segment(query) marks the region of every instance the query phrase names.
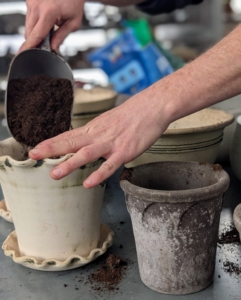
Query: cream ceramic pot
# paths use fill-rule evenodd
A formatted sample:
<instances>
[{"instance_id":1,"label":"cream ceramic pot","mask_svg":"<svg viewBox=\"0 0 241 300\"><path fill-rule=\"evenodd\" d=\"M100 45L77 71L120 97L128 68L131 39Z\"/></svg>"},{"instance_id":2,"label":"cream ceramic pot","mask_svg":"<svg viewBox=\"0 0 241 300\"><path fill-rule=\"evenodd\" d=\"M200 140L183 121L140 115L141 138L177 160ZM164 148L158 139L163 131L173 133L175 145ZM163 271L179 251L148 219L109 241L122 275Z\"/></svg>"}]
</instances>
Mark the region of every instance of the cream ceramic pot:
<instances>
[{"instance_id":1,"label":"cream ceramic pot","mask_svg":"<svg viewBox=\"0 0 241 300\"><path fill-rule=\"evenodd\" d=\"M52 258L59 260L65 260L72 255L87 256L97 245L100 234L100 217L104 192L104 184L98 186L92 189L85 189L83 186L84 179L101 165L101 160L96 161L76 170L64 178L56 181L50 178L50 173L51 169L62 162L70 158L71 153L59 159L48 159L37 161L30 159L24 160L24 154L22 148L14 139L10 138L0 143L0 179L4 196L8 203L11 212L17 235L19 247L21 255L32 256L40 260Z\"/></svg>"},{"instance_id":2,"label":"cream ceramic pot","mask_svg":"<svg viewBox=\"0 0 241 300\"><path fill-rule=\"evenodd\" d=\"M133 167L151 162L170 161L196 161L201 162L214 163L217 157L220 144L223 138L223 131L225 127L232 123L234 118L233 115L221 110L208 108L173 122L164 133L157 141L154 145L150 147L147 151L125 166L128 167Z\"/></svg>"}]
</instances>

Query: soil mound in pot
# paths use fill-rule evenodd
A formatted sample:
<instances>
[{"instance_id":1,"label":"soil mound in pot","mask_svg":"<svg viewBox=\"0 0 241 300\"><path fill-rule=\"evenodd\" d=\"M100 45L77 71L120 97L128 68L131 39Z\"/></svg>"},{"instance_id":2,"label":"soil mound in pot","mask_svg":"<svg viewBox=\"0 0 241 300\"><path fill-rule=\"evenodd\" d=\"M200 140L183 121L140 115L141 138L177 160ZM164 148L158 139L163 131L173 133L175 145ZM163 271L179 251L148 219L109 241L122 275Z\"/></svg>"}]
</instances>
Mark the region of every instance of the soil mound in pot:
<instances>
[{"instance_id":1,"label":"soil mound in pot","mask_svg":"<svg viewBox=\"0 0 241 300\"><path fill-rule=\"evenodd\" d=\"M25 78L14 79L9 82L8 91L8 122L12 132L17 141L24 145L34 147L42 141L55 136L69 130L71 126L71 113L73 102L73 90L71 82L69 80L60 78L55 78L45 75L38 75Z\"/></svg>"}]
</instances>

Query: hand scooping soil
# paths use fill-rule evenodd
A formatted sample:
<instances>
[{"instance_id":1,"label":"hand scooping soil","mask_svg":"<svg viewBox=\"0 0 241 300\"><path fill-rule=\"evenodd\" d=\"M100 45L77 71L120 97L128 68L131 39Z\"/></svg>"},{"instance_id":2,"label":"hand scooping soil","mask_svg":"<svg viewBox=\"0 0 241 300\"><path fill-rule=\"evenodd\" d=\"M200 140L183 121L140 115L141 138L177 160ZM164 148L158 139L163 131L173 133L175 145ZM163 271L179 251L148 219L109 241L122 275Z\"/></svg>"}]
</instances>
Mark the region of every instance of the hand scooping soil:
<instances>
[{"instance_id":1,"label":"hand scooping soil","mask_svg":"<svg viewBox=\"0 0 241 300\"><path fill-rule=\"evenodd\" d=\"M24 145L34 147L41 142L69 130L71 126L71 113L73 102L73 90L71 82L67 79L55 78L45 75L38 75L20 79L14 79L9 82L8 91L8 100L7 105L9 126L13 135L17 141Z\"/></svg>"}]
</instances>

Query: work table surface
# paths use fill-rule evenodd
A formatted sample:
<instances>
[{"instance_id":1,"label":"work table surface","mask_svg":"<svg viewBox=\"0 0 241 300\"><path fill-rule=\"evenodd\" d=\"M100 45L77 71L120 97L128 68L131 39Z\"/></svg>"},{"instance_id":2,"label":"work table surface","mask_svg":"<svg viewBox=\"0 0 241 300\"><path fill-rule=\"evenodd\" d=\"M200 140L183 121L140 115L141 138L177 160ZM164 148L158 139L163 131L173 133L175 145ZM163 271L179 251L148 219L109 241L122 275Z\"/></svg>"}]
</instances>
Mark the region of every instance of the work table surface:
<instances>
[{"instance_id":1,"label":"work table surface","mask_svg":"<svg viewBox=\"0 0 241 300\"><path fill-rule=\"evenodd\" d=\"M124 260L128 260L128 267L125 275L119 286L119 290L114 291L102 292L95 291L88 282L87 278L89 274L94 273L104 261L106 257L105 255L99 258L95 261L84 267L68 271L54 272L46 272L29 269L13 262L11 258L5 256L2 250L0 252L0 300L25 300L29 299L38 300L79 300L96 300L100 299L123 300L170 300L174 299L183 300L241 300L241 275L229 274L223 270L223 262L227 260L231 262L238 263L241 267L241 245L219 245L217 249L216 269L213 283L203 291L189 295L177 296L161 294L153 291L146 287L141 281L138 270L136 250L130 217L127 211L123 192L120 188L119 183L119 179L120 169L108 181L105 194L102 216L102 222L108 225L115 233L113 246L107 252L117 254ZM232 216L234 208L241 202L241 184L232 173L229 166L224 167L230 175L231 179L231 184L229 189L226 193L221 217L220 230L232 223ZM0 218L0 243L2 244L6 238L14 229L13 225ZM6 131L0 127L0 134L1 140L7 137Z\"/></svg>"}]
</instances>

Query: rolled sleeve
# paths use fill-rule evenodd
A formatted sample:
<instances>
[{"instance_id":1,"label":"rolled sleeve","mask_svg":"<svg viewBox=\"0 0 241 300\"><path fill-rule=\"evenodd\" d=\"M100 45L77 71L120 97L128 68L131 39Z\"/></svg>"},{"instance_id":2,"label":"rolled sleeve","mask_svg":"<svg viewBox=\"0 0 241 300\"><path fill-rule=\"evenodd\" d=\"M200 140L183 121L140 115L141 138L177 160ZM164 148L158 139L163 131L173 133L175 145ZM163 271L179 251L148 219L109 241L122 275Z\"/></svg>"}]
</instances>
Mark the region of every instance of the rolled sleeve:
<instances>
[{"instance_id":1,"label":"rolled sleeve","mask_svg":"<svg viewBox=\"0 0 241 300\"><path fill-rule=\"evenodd\" d=\"M187 6L188 5L199 4L204 1L202 0L146 0L146 1L138 5L137 4L137 8L143 12L153 15L155 15L165 13L169 13L175 10L176 9L181 9Z\"/></svg>"}]
</instances>

